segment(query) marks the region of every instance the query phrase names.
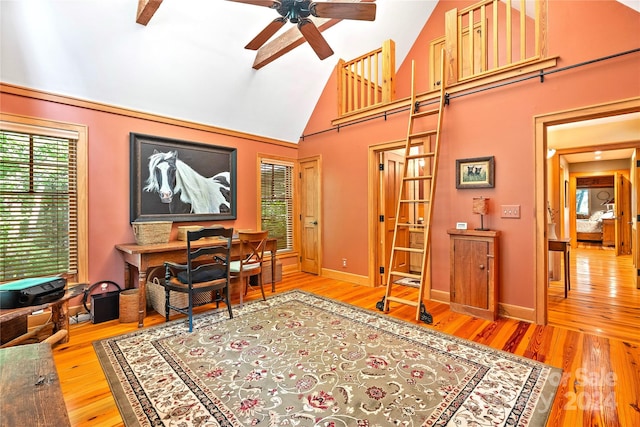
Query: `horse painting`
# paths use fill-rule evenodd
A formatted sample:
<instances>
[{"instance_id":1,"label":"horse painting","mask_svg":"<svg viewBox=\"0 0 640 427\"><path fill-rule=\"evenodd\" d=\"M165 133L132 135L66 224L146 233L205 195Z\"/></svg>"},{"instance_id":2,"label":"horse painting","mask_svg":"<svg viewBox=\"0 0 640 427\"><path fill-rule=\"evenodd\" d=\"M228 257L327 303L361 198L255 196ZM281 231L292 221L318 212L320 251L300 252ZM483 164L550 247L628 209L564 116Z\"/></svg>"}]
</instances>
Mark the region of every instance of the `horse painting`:
<instances>
[{"instance_id":1,"label":"horse painting","mask_svg":"<svg viewBox=\"0 0 640 427\"><path fill-rule=\"evenodd\" d=\"M173 214L190 213L196 214L219 213L230 213L231 184L229 172L222 172L210 177L205 177L201 175L183 161L179 159L177 151L161 152L155 150L149 158L148 168L150 173L143 191L150 192L157 192L162 203L169 205L169 212Z\"/></svg>"}]
</instances>

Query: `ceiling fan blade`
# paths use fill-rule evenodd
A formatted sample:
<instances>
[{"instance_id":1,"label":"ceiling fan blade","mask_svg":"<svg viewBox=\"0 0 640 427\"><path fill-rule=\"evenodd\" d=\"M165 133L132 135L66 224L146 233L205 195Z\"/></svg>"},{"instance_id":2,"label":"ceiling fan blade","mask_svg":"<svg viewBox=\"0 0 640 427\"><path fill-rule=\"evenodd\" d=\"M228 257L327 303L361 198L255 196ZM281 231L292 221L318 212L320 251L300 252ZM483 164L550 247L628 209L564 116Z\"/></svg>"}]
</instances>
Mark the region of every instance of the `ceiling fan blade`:
<instances>
[{"instance_id":1,"label":"ceiling fan blade","mask_svg":"<svg viewBox=\"0 0 640 427\"><path fill-rule=\"evenodd\" d=\"M299 30L321 60L333 55L333 51L318 29L312 21L308 19L301 19L298 25Z\"/></svg>"},{"instance_id":2,"label":"ceiling fan blade","mask_svg":"<svg viewBox=\"0 0 640 427\"><path fill-rule=\"evenodd\" d=\"M267 7L272 8L276 8L280 6L281 2L277 0L226 0L235 2L248 4Z\"/></svg>"},{"instance_id":3,"label":"ceiling fan blade","mask_svg":"<svg viewBox=\"0 0 640 427\"><path fill-rule=\"evenodd\" d=\"M268 26L263 29L258 35L245 46L245 49L257 50L273 36L287 21L287 19L283 17L279 17L271 22Z\"/></svg>"},{"instance_id":4,"label":"ceiling fan blade","mask_svg":"<svg viewBox=\"0 0 640 427\"><path fill-rule=\"evenodd\" d=\"M314 2L310 4L310 10L312 15L317 17L343 19L364 20L371 21L375 20L376 10L376 3L359 3L337 2L331 2L327 3L321 2Z\"/></svg>"}]
</instances>

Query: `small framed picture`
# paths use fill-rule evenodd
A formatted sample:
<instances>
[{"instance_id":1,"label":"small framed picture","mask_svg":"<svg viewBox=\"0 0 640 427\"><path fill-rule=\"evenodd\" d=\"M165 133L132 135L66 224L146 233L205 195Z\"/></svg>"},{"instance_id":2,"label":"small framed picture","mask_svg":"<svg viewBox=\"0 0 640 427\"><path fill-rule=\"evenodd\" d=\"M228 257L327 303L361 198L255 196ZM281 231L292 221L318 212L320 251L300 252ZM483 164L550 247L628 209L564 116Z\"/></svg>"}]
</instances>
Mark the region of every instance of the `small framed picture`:
<instances>
[{"instance_id":1,"label":"small framed picture","mask_svg":"<svg viewBox=\"0 0 640 427\"><path fill-rule=\"evenodd\" d=\"M494 188L494 183L495 161L493 156L485 157L462 159L456 159L456 189L482 188Z\"/></svg>"}]
</instances>

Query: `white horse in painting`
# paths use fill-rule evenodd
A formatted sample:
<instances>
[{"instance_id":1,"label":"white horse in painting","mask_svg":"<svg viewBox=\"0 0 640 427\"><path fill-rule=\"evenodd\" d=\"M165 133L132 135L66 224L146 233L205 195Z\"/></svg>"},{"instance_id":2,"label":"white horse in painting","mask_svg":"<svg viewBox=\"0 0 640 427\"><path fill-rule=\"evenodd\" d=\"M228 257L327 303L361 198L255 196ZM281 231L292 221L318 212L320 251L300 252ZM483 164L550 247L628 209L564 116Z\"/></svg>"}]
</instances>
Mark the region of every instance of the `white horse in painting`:
<instances>
[{"instance_id":1,"label":"white horse in painting","mask_svg":"<svg viewBox=\"0 0 640 427\"><path fill-rule=\"evenodd\" d=\"M230 212L230 172L220 172L211 178L204 177L178 158L176 151L162 152L155 151L149 158L149 174L144 191L151 192L158 192L162 203L170 204L170 212L175 213L179 210L175 196L179 195L179 201L190 206L190 213L198 214Z\"/></svg>"}]
</instances>

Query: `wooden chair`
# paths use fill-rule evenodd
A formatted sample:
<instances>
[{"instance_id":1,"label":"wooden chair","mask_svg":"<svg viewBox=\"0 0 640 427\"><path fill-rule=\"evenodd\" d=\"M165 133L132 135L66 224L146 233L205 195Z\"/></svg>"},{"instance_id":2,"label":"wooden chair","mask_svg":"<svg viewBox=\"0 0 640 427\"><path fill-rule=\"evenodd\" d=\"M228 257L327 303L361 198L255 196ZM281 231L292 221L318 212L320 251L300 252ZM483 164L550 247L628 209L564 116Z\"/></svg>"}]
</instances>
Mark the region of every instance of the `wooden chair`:
<instances>
[{"instance_id":1,"label":"wooden chair","mask_svg":"<svg viewBox=\"0 0 640 427\"><path fill-rule=\"evenodd\" d=\"M204 305L215 301L218 308L220 301L225 301L231 319L233 317L230 299L230 264L233 228L213 227L215 228L204 228L198 231L187 231L187 264L179 264L171 262L165 262L165 280L161 282L165 290L165 317L168 322L171 309L187 315L189 323L189 332L193 331L193 307ZM188 303L186 307L178 307L170 303L170 292L180 292L188 295ZM211 243L205 246L193 247L195 242L212 237ZM202 298L204 292L211 293L208 297ZM215 291L215 300L212 296Z\"/></svg>"},{"instance_id":2,"label":"wooden chair","mask_svg":"<svg viewBox=\"0 0 640 427\"><path fill-rule=\"evenodd\" d=\"M250 285L249 280L251 276L257 276L257 280L261 290L263 301L266 301L263 285L262 274L262 265L264 257L264 251L267 243L268 235L268 231L242 231L237 234L240 242L240 252L241 256L240 260L235 260L231 262L230 270L234 278L238 278L241 285L244 281L244 294L246 294ZM240 302L242 305L242 289L240 295Z\"/></svg>"}]
</instances>

